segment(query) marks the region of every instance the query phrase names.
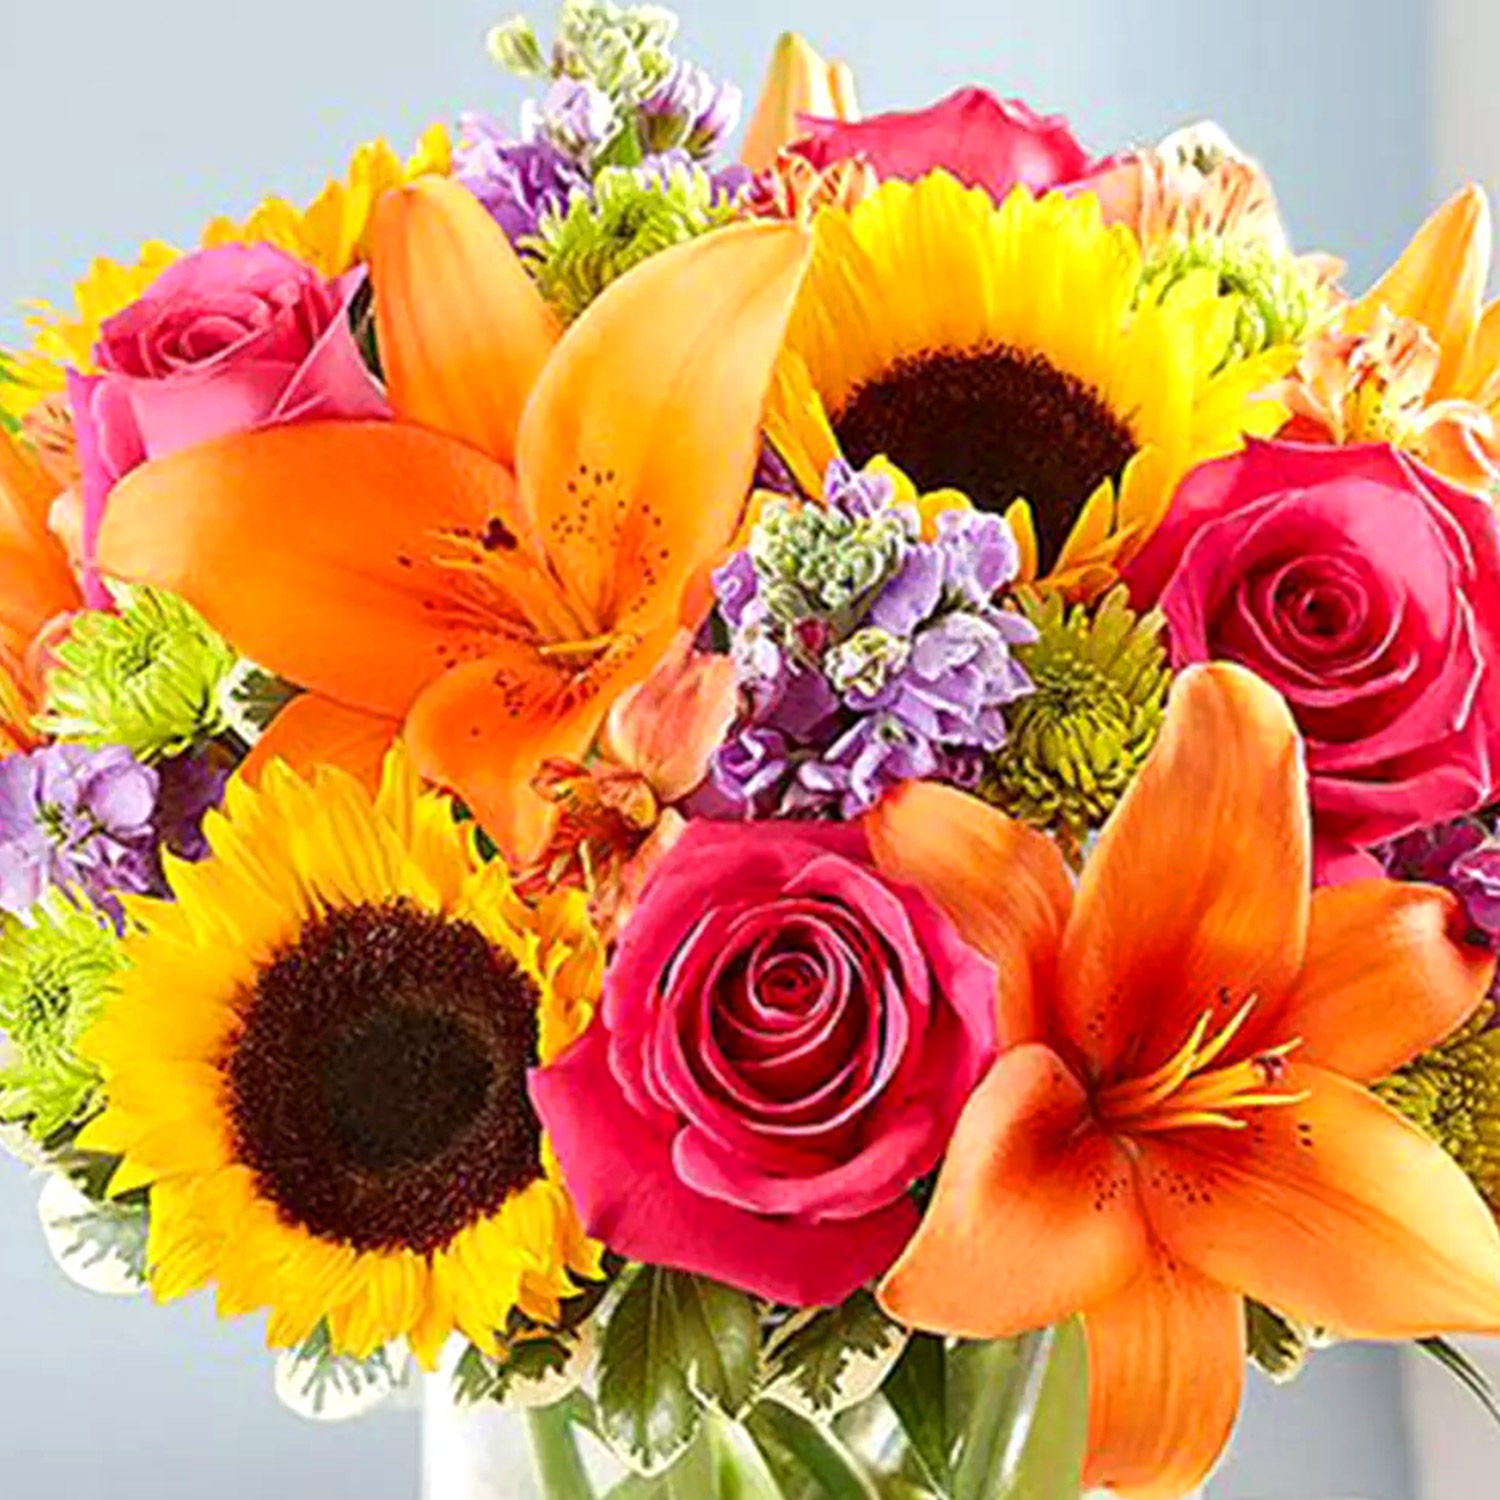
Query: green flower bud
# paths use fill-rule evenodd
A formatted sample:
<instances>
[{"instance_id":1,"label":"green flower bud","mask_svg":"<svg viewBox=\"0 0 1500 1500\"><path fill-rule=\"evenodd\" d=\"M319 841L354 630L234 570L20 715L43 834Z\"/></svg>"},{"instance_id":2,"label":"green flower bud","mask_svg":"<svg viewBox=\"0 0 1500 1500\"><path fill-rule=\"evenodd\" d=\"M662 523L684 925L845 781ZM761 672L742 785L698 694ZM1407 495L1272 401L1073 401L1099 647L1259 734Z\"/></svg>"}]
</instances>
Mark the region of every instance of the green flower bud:
<instances>
[{"instance_id":1,"label":"green flower bud","mask_svg":"<svg viewBox=\"0 0 1500 1500\"><path fill-rule=\"evenodd\" d=\"M496 62L514 76L525 78L545 77L549 71L549 64L532 25L523 16L517 15L493 27L487 36L487 50Z\"/></svg>"},{"instance_id":2,"label":"green flower bud","mask_svg":"<svg viewBox=\"0 0 1500 1500\"><path fill-rule=\"evenodd\" d=\"M891 677L903 667L910 654L910 643L886 630L876 627L867 627L857 631L827 653L822 664L825 675L831 687L841 695L852 691L872 696L879 692Z\"/></svg>"},{"instance_id":3,"label":"green flower bud","mask_svg":"<svg viewBox=\"0 0 1500 1500\"><path fill-rule=\"evenodd\" d=\"M56 738L94 746L123 745L141 760L151 761L183 753L225 729L225 688L238 659L231 647L183 600L159 590L139 588L121 592L119 613L87 612L76 617L48 675L41 728Z\"/></svg>"}]
</instances>

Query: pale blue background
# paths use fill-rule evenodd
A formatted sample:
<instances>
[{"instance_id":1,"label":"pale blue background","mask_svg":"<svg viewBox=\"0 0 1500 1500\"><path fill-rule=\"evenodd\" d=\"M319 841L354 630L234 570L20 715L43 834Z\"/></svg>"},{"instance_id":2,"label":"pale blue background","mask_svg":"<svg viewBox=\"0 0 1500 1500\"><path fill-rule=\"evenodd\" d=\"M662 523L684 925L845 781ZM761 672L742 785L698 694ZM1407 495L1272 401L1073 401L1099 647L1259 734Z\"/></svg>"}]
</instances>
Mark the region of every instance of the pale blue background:
<instances>
[{"instance_id":1,"label":"pale blue background","mask_svg":"<svg viewBox=\"0 0 1500 1500\"><path fill-rule=\"evenodd\" d=\"M0 0L0 101L5 129L0 263L0 338L15 337L20 299L60 296L92 254L128 255L147 237L189 240L214 212L246 212L265 191L309 196L358 140L381 133L406 142L431 120L471 105L513 111L517 94L487 62L480 41L498 8L475 0ZM1363 281L1394 255L1430 204L1426 10L1419 0L1263 0L1253 5L1181 0L932 0L900 8L883 0L685 0L687 50L753 92L774 34L793 25L857 67L867 108L917 104L972 80L1066 113L1101 152L1211 113L1272 169L1298 240L1340 250ZM411 1413L386 1414L356 1430L324 1430L300 1423L275 1407L255 1325L218 1328L204 1303L163 1310L87 1298L67 1285L45 1257L23 1171L0 1165L0 1496L7 1500L255 1500L270 1493L298 1500L412 1500L417 1490L417 1429ZM1378 1349L1330 1353L1290 1395L1255 1383L1234 1457L1212 1493L1216 1500L1412 1500L1394 1356Z\"/></svg>"}]
</instances>

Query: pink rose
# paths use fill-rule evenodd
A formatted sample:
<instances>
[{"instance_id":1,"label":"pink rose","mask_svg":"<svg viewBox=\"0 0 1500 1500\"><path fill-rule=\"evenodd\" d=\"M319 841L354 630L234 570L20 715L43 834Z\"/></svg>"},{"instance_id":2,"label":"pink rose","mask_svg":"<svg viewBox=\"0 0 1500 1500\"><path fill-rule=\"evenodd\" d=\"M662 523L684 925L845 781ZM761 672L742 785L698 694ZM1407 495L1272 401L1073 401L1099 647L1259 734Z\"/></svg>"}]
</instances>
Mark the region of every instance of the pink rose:
<instances>
[{"instance_id":1,"label":"pink rose","mask_svg":"<svg viewBox=\"0 0 1500 1500\"><path fill-rule=\"evenodd\" d=\"M914 181L941 167L968 186L985 188L999 201L1019 184L1037 192L1078 183L1106 164L1094 162L1062 117L1040 117L1020 100L1000 100L982 89L963 88L926 110L888 113L856 122L816 119L804 120L810 134L790 148L821 171L845 160L864 159L880 178Z\"/></svg>"},{"instance_id":2,"label":"pink rose","mask_svg":"<svg viewBox=\"0 0 1500 1500\"><path fill-rule=\"evenodd\" d=\"M717 824L697 821L652 875L608 971L602 1009L589 1031L553 1064L533 1074L532 1095L589 1232L624 1256L704 1274L777 1301L799 1305L833 1305L888 1268L915 1231L920 1213L909 1189L938 1166L962 1107L996 1053L996 969L969 948L927 898L876 873L859 827L816 823Z\"/></svg>"},{"instance_id":3,"label":"pink rose","mask_svg":"<svg viewBox=\"0 0 1500 1500\"><path fill-rule=\"evenodd\" d=\"M390 410L361 357L350 326L349 305L358 286L357 276L330 283L292 256L267 244L222 246L192 254L165 271L142 298L104 324L94 354L98 376L71 375L69 388L82 470L84 562L97 594L92 555L108 494L118 480L142 463L203 442L266 425L317 419L384 418Z\"/></svg>"},{"instance_id":4,"label":"pink rose","mask_svg":"<svg viewBox=\"0 0 1500 1500\"><path fill-rule=\"evenodd\" d=\"M1491 506L1388 446L1335 447L1271 442L1201 467L1184 481L1165 521L1130 568L1127 578L1137 605L1159 601L1169 624L1174 665L1220 658L1244 664L1287 698L1305 739L1321 881L1381 873L1368 847L1479 807L1493 795L1500 744L1500 538Z\"/></svg>"}]
</instances>

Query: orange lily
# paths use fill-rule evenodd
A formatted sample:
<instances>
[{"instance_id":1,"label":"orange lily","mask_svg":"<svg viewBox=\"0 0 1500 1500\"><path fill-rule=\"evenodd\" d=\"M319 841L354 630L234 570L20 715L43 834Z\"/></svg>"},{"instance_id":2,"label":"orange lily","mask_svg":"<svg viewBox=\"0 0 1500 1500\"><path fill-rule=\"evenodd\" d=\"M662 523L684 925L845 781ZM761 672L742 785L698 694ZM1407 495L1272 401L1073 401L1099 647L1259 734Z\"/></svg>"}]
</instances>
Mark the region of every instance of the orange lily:
<instances>
[{"instance_id":1,"label":"orange lily","mask_svg":"<svg viewBox=\"0 0 1500 1500\"><path fill-rule=\"evenodd\" d=\"M557 811L531 784L545 761L581 761L617 696L649 675L679 630L684 603L733 537L750 487L769 376L805 257L805 235L788 225L738 225L659 255L616 284L564 335L497 225L459 185L431 177L389 194L376 212L371 254L380 346L397 421L313 423L238 435L149 464L113 493L99 545L105 571L180 592L246 655L311 691L279 717L263 750L302 765L332 756L356 768L371 767L399 725L423 774L457 791L512 860L524 865L546 845Z\"/></svg>"},{"instance_id":2,"label":"orange lily","mask_svg":"<svg viewBox=\"0 0 1500 1500\"><path fill-rule=\"evenodd\" d=\"M1347 1337L1408 1338L1448 1331L1500 1329L1500 1229L1458 1165L1364 1088L1456 1030L1484 998L1495 962L1464 942L1459 903L1439 889L1377 880L1309 893L1309 820L1298 738L1281 698L1241 669L1217 664L1179 678L1158 746L1105 830L1074 894L1054 846L954 789L913 784L870 816L871 843L883 868L934 893L966 937L998 963L1001 1033L1009 1045L963 1113L923 1226L880 1290L890 1313L914 1326L968 1337L1003 1338L1082 1313L1091 1357L1088 1483L1147 1500L1181 1496L1198 1485L1219 1457L1239 1409L1246 1353L1244 1297Z\"/></svg>"},{"instance_id":3,"label":"orange lily","mask_svg":"<svg viewBox=\"0 0 1500 1500\"><path fill-rule=\"evenodd\" d=\"M1287 436L1341 443L1388 441L1408 450L1453 481L1486 492L1500 479L1500 299L1485 306L1483 299L1490 268L1492 230L1487 196L1472 184L1455 195L1423 225L1396 263L1365 296L1348 304L1321 335L1314 338L1283 395L1294 415Z\"/></svg>"},{"instance_id":4,"label":"orange lily","mask_svg":"<svg viewBox=\"0 0 1500 1500\"><path fill-rule=\"evenodd\" d=\"M37 649L49 626L83 604L65 549L49 529L49 514L57 495L57 486L20 445L0 429L0 753L27 747L32 743L30 725L39 688L36 670Z\"/></svg>"},{"instance_id":5,"label":"orange lily","mask_svg":"<svg viewBox=\"0 0 1500 1500\"><path fill-rule=\"evenodd\" d=\"M802 116L852 121L860 116L853 73L845 63L828 63L801 35L789 32L779 37L757 107L747 129L740 157L744 165L757 174L773 167L782 149L806 134L801 124Z\"/></svg>"}]
</instances>

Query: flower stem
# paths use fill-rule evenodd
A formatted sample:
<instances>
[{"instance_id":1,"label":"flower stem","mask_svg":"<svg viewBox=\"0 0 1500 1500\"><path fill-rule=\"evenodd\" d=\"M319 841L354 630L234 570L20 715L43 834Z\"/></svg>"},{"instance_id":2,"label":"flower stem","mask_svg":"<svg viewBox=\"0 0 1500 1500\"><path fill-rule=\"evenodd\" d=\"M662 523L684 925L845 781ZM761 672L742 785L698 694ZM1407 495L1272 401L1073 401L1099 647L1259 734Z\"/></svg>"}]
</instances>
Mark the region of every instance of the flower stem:
<instances>
[{"instance_id":1,"label":"flower stem","mask_svg":"<svg viewBox=\"0 0 1500 1500\"><path fill-rule=\"evenodd\" d=\"M526 1415L528 1429L542 1500L595 1500L595 1492L580 1455L571 1415L570 1404L564 1401L548 1407L529 1410Z\"/></svg>"}]
</instances>

